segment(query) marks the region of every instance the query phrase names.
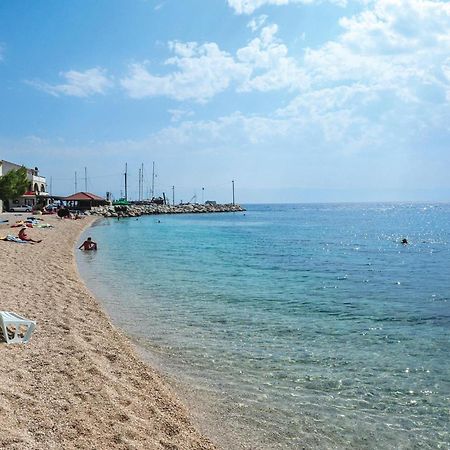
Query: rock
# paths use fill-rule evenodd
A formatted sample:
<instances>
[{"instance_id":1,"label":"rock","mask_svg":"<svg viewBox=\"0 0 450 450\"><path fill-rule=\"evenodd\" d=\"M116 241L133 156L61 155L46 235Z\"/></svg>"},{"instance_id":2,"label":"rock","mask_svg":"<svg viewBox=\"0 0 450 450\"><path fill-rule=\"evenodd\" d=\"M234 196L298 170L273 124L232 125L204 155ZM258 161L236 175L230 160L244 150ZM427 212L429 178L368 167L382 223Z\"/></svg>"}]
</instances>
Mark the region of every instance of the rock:
<instances>
[{"instance_id":1,"label":"rock","mask_svg":"<svg viewBox=\"0 0 450 450\"><path fill-rule=\"evenodd\" d=\"M102 206L93 208L86 213L93 215L100 215L106 217L138 217L143 215L162 214L177 214L208 213L231 212L236 212L245 211L245 209L239 205L225 204L204 205L200 204L165 205L152 204L130 205Z\"/></svg>"}]
</instances>

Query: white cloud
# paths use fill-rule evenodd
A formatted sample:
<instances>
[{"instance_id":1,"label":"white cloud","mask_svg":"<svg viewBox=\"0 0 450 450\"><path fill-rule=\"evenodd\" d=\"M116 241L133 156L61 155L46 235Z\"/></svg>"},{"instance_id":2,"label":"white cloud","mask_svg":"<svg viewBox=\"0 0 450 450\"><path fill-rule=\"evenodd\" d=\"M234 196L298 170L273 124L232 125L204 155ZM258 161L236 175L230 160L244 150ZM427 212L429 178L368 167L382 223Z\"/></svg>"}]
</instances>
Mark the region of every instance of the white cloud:
<instances>
[{"instance_id":1,"label":"white cloud","mask_svg":"<svg viewBox=\"0 0 450 450\"><path fill-rule=\"evenodd\" d=\"M280 109L279 113L294 115L306 109L311 113L323 108L325 114L333 114L328 110L329 100L336 101L336 114L341 114L342 110L351 110L355 117L363 117L370 113L369 108L358 107L380 96L385 99L385 105L378 105L379 109L389 109L394 101L399 103L395 107L401 109L408 105L441 103L450 101L449 55L450 51L450 3L437 0L375 0L368 2L362 12L350 17L344 17L339 21L342 31L338 37L314 48L307 48L301 61L287 57L287 46L270 37L273 26L264 29L270 43L265 46L263 36L254 40L238 52L240 59L256 67L266 65L266 72L247 80L240 86L241 90L259 89L264 91L266 85L302 89L305 93L295 98L286 108ZM228 0L229 5L239 14L250 14L263 5L280 5L297 2L297 0ZM252 28L257 27L257 20L253 18L248 25ZM310 92L304 90L310 82ZM275 68L272 72L269 68L270 64Z\"/></svg>"},{"instance_id":2,"label":"white cloud","mask_svg":"<svg viewBox=\"0 0 450 450\"><path fill-rule=\"evenodd\" d=\"M239 61L249 67L252 72L252 76L245 80L241 80L238 90L243 91L249 91L253 90L262 91L267 91L285 88L292 89L301 89L307 87L309 83L308 78L293 57L288 57L288 48L276 36L278 29L277 25L271 25L263 28L259 37L254 39L245 47L238 50L236 54Z\"/></svg>"},{"instance_id":3,"label":"white cloud","mask_svg":"<svg viewBox=\"0 0 450 450\"><path fill-rule=\"evenodd\" d=\"M169 109L168 112L170 113L171 117L171 122L178 122L182 120L184 118L190 117L194 115L194 112L189 110L179 109Z\"/></svg>"},{"instance_id":4,"label":"white cloud","mask_svg":"<svg viewBox=\"0 0 450 450\"><path fill-rule=\"evenodd\" d=\"M422 0L378 0L372 8L350 18L343 18L339 21L344 30L338 39L329 42L317 49L308 49L305 56L305 67L316 83L359 82L396 90L405 98L415 99L417 85L442 85L442 67L450 52L450 4L438 1Z\"/></svg>"},{"instance_id":5,"label":"white cloud","mask_svg":"<svg viewBox=\"0 0 450 450\"><path fill-rule=\"evenodd\" d=\"M276 112L275 117L279 120L271 125L288 132L292 137L298 132L312 148L331 144L345 153L361 152L394 148L408 151L433 138L433 129L444 135L448 135L450 119L450 9L450 3L426 0L377 0L361 13L339 20L343 31L337 38L313 49L306 49L303 61L292 61L294 72L286 77L291 80L301 79L296 71L305 77L305 82L295 86L295 97ZM287 48L276 39L276 27L265 27L260 37L250 42L248 46L238 51L238 59L255 67L268 68L275 65L273 60L287 58ZM255 83L258 77L254 77L246 83Z\"/></svg>"},{"instance_id":6,"label":"white cloud","mask_svg":"<svg viewBox=\"0 0 450 450\"><path fill-rule=\"evenodd\" d=\"M348 86L341 86L314 90L298 96L291 101L286 108L281 108L276 112L277 116L286 117L292 117L302 115L306 115L310 117L316 118L323 114L342 109L350 110L354 110L361 106L366 106L379 99L379 92L371 87L359 84Z\"/></svg>"},{"instance_id":7,"label":"white cloud","mask_svg":"<svg viewBox=\"0 0 450 450\"><path fill-rule=\"evenodd\" d=\"M232 89L238 92L288 90L293 92L292 99L268 117L246 117L240 114L212 121L187 121L192 113L184 108L169 109L173 126L157 135L154 139L171 139L207 146L220 140L222 133L236 135L236 146L240 141L256 145L271 139L275 146L296 134L298 142L309 142L314 149L338 142L338 147L348 153L395 143L400 147L413 142L419 130L447 128L450 118L450 3L427 0L379 0L371 2L361 13L340 19L341 33L335 39L314 48L308 48L300 59L292 57L286 44L279 39L277 25L266 25L266 17L260 16L248 25L259 34L234 53L224 51L216 43L172 42L168 46L172 54L164 63L160 74L155 74L147 62L131 65L128 75L119 81L131 98L165 96L181 101L189 100L205 102L221 92ZM93 83L85 90L85 77L70 76L66 74L87 75L74 71L64 74L67 84L40 87L56 96L62 94L84 96L104 91L106 87ZM100 74L110 83L104 72L100 70ZM399 143L401 133L406 137Z\"/></svg>"},{"instance_id":8,"label":"white cloud","mask_svg":"<svg viewBox=\"0 0 450 450\"><path fill-rule=\"evenodd\" d=\"M268 18L268 16L266 15L260 15L259 17L253 18L250 21L247 25L247 27L251 29L254 32L258 31L266 22Z\"/></svg>"},{"instance_id":9,"label":"white cloud","mask_svg":"<svg viewBox=\"0 0 450 450\"><path fill-rule=\"evenodd\" d=\"M165 65L174 66L176 70L166 75L154 75L149 72L144 64L133 64L130 68L130 74L120 81L122 86L132 98L141 98L153 96L167 96L179 100L193 99L202 102L227 89L231 82L247 76L247 69L235 61L231 55L223 51L214 43L199 44L194 42L183 43L179 42L171 42L169 48L173 51L174 56L166 60Z\"/></svg>"},{"instance_id":10,"label":"white cloud","mask_svg":"<svg viewBox=\"0 0 450 450\"><path fill-rule=\"evenodd\" d=\"M341 19L342 33L333 41L327 42L315 49L306 49L301 68L310 79L310 88L298 94L284 107L279 109L276 114L289 120L301 117L310 122L326 141L348 142L349 147L356 148L350 141L365 142L368 147L377 147L377 141L386 143L398 141L400 135L405 136L404 142L397 142L400 148L408 140L412 146L414 141L406 136L414 135L418 141L419 130L424 133L430 129L449 129L445 122L450 120L450 3L426 0L378 0L363 12L354 16Z\"/></svg>"},{"instance_id":11,"label":"white cloud","mask_svg":"<svg viewBox=\"0 0 450 450\"><path fill-rule=\"evenodd\" d=\"M256 10L261 7L267 5L277 5L300 4L304 4L319 3L319 0L228 0L228 5L235 10L236 14L252 14ZM345 0L330 0L331 3L334 3L342 6L346 5L347 1Z\"/></svg>"},{"instance_id":12,"label":"white cloud","mask_svg":"<svg viewBox=\"0 0 450 450\"><path fill-rule=\"evenodd\" d=\"M72 70L65 72L61 72L59 75L65 79L65 83L59 84L51 84L39 81L28 81L26 82L52 95L57 96L62 95L80 97L86 97L97 94L104 94L113 84L111 80L107 75L106 70L99 68L93 68L82 72Z\"/></svg>"},{"instance_id":13,"label":"white cloud","mask_svg":"<svg viewBox=\"0 0 450 450\"><path fill-rule=\"evenodd\" d=\"M200 102L204 102L233 85L239 91L267 91L285 88L299 88L308 84L306 77L293 58L289 57L287 47L275 37L278 29L275 24L261 29L260 36L254 39L246 46L238 50L235 56L220 49L216 43L199 44L195 42L182 43L173 41L169 46L174 55L165 61L165 66L176 69L164 75L154 75L148 69L146 64L131 64L129 75L121 80L121 84L131 98L141 98L155 96L167 96L181 101L186 100L194 100Z\"/></svg>"}]
</instances>

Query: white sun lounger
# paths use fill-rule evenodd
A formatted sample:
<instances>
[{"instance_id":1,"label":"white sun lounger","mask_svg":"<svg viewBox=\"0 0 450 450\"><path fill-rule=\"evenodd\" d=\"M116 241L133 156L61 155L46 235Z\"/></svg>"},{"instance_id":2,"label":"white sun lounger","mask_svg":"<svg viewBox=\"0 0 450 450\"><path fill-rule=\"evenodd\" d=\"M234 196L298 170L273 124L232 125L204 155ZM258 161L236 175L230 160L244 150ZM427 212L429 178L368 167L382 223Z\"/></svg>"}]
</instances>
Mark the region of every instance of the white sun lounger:
<instances>
[{"instance_id":1,"label":"white sun lounger","mask_svg":"<svg viewBox=\"0 0 450 450\"><path fill-rule=\"evenodd\" d=\"M16 343L26 343L29 341L30 337L36 326L36 322L27 319L15 313L11 312L4 311L0 311L0 327L2 330L4 338L7 344Z\"/></svg>"}]
</instances>

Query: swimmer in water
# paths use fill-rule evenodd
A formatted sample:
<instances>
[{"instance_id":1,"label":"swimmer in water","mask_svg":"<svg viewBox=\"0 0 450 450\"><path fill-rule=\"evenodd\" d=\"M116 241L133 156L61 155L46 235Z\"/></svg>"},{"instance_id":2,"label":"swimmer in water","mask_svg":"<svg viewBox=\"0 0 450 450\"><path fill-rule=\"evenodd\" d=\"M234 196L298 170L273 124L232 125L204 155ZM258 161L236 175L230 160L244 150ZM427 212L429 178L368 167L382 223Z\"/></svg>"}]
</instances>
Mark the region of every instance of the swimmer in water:
<instances>
[{"instance_id":1,"label":"swimmer in water","mask_svg":"<svg viewBox=\"0 0 450 450\"><path fill-rule=\"evenodd\" d=\"M405 238L403 238L401 242L403 245L407 245L408 244L408 240Z\"/></svg>"}]
</instances>

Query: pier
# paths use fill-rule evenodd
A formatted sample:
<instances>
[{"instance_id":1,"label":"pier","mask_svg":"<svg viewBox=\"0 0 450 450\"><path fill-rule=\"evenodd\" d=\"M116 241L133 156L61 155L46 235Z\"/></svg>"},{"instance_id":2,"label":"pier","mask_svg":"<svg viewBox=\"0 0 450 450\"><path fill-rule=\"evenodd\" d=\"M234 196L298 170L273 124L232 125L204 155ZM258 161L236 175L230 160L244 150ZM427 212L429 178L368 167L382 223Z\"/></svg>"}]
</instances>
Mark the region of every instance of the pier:
<instances>
[{"instance_id":1,"label":"pier","mask_svg":"<svg viewBox=\"0 0 450 450\"><path fill-rule=\"evenodd\" d=\"M241 205L235 204L187 204L171 205L157 204L149 203L151 204L135 205L112 205L93 207L89 212L90 215L95 215L114 218L115 217L138 217L144 215L182 214L203 213L241 212L246 210Z\"/></svg>"}]
</instances>

